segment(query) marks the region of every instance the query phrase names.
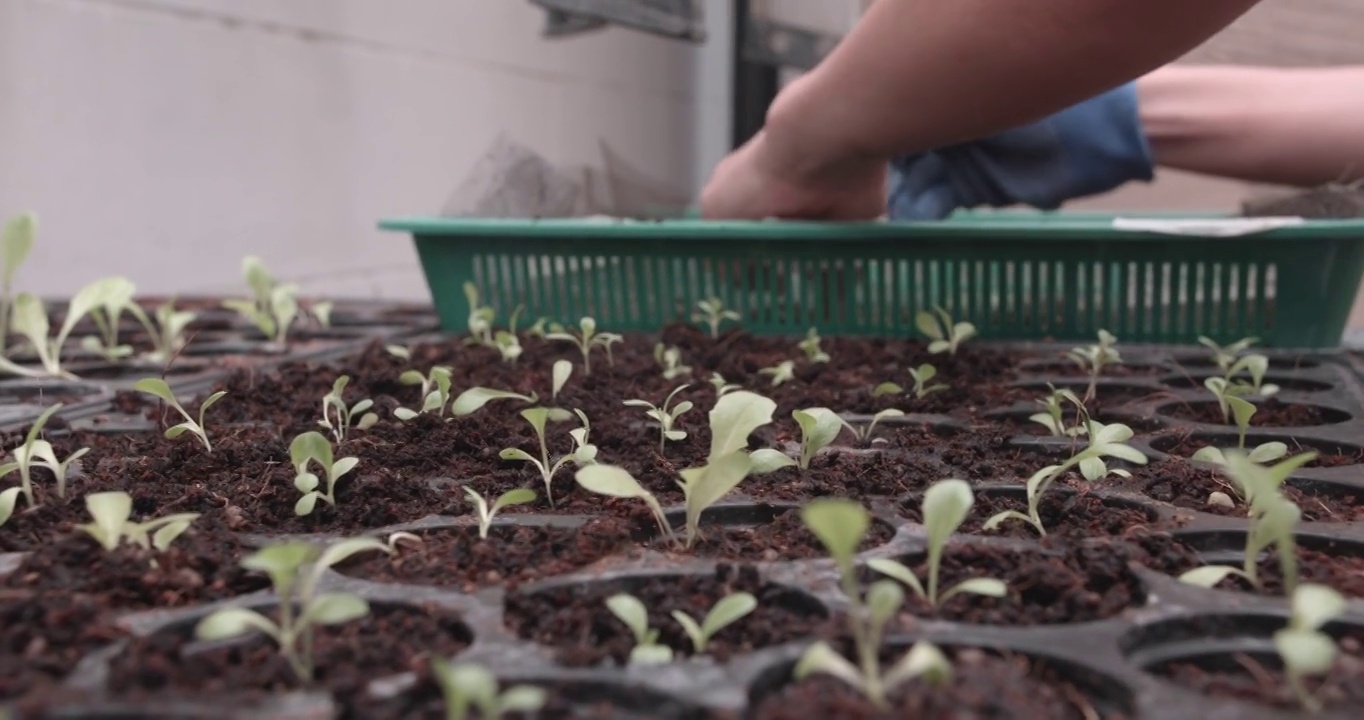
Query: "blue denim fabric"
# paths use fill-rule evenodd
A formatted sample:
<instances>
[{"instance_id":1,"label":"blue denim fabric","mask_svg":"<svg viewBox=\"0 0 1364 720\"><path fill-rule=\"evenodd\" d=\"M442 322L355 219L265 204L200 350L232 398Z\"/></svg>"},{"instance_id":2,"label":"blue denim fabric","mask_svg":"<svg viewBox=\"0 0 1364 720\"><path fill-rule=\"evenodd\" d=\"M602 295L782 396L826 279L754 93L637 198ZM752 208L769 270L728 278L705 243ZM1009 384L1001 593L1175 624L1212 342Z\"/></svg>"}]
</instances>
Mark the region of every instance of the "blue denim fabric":
<instances>
[{"instance_id":1,"label":"blue denim fabric","mask_svg":"<svg viewBox=\"0 0 1364 720\"><path fill-rule=\"evenodd\" d=\"M1107 191L1134 180L1150 181L1154 167L1147 140L1138 116L1135 84L1126 84L1042 120L988 138L895 159L892 164L887 208L892 219L939 220L962 208L1024 204L1043 209L1055 209L1068 200Z\"/></svg>"}]
</instances>

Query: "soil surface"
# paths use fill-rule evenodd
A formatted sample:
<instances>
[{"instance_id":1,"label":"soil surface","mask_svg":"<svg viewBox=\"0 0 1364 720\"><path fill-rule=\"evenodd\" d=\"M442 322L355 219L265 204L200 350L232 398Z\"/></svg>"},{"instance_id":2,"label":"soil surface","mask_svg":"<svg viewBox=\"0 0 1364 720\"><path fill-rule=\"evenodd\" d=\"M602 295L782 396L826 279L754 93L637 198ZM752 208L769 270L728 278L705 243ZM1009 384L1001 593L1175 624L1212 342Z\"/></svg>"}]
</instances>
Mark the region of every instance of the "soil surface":
<instances>
[{"instance_id":1,"label":"soil surface","mask_svg":"<svg viewBox=\"0 0 1364 720\"><path fill-rule=\"evenodd\" d=\"M1350 554L1360 552L1355 548L1346 546L1332 552L1310 549L1299 545L1296 549L1298 581L1324 584L1349 598L1364 598L1364 557ZM1257 565L1257 575L1262 587L1256 588L1239 576L1228 576L1216 588L1276 596L1284 596L1283 573L1276 550L1262 556ZM1208 563L1199 561L1189 562L1189 556L1167 557L1147 565L1172 575L1176 575ZM1237 561L1235 567L1241 567Z\"/></svg>"},{"instance_id":2,"label":"soil surface","mask_svg":"<svg viewBox=\"0 0 1364 720\"><path fill-rule=\"evenodd\" d=\"M1351 418L1332 409L1313 405L1287 403L1275 398L1254 401L1257 410L1250 423L1250 427L1282 427L1286 428L1311 427L1338 423ZM1225 425L1235 430L1234 423L1224 419L1216 401L1198 401L1172 404L1161 408L1161 414L1177 419L1215 425Z\"/></svg>"},{"instance_id":3,"label":"soil surface","mask_svg":"<svg viewBox=\"0 0 1364 720\"><path fill-rule=\"evenodd\" d=\"M1125 537L1133 533L1173 527L1179 523L1160 520L1158 512L1152 507L1145 507L1117 499L1106 499L1079 492L1066 492L1054 486L1041 499L1038 507L1040 519L1048 537L1076 540L1100 536ZM983 524L996 514L1010 510L1027 514L1027 500L1022 492L994 492L977 490L972 510L957 532L1029 539L1039 537L1029 523L1013 520L1004 522L991 531L982 530ZM902 502L901 511L914 522L922 522L921 504L923 499L920 495Z\"/></svg>"},{"instance_id":4,"label":"soil surface","mask_svg":"<svg viewBox=\"0 0 1364 720\"><path fill-rule=\"evenodd\" d=\"M505 602L506 625L514 634L554 649L558 662L571 668L607 664L624 665L635 643L629 629L607 609L606 599L620 592L628 592L638 598L648 610L650 627L659 630L658 642L672 648L676 656L691 656L694 650L682 627L671 616L672 611L681 611L700 621L717 601L736 592L750 592L758 601L757 609L714 635L705 652L720 663L737 654L807 638L827 622L822 608L807 596L790 589L763 582L752 567L721 566L714 576L663 576L652 579L634 579L625 586L604 582L509 594Z\"/></svg>"},{"instance_id":5,"label":"soil surface","mask_svg":"<svg viewBox=\"0 0 1364 720\"><path fill-rule=\"evenodd\" d=\"M1152 443L1154 448L1168 454L1184 458L1192 457L1194 453L1207 447L1216 446L1220 448L1236 446L1237 438L1233 435L1226 438L1213 439L1196 436L1176 436L1172 438L1160 438L1158 442ZM1317 456L1303 466L1308 468L1331 467L1340 467L1364 463L1364 450L1346 450L1338 448L1334 451L1325 451L1309 446L1289 444L1287 440L1281 440L1289 446L1288 455L1293 456L1308 452L1316 452ZM1251 448L1258 443L1252 439L1247 441L1247 449Z\"/></svg>"},{"instance_id":6,"label":"soil surface","mask_svg":"<svg viewBox=\"0 0 1364 720\"><path fill-rule=\"evenodd\" d=\"M1130 717L1113 699L1086 693L1054 670L1023 655L998 655L975 649L951 651L952 677L945 686L937 687L916 679L890 694L891 711L880 711L853 688L828 676L817 676L782 687L761 700L753 716L759 720L804 720L811 718L867 719L920 718L927 720L1031 720L1037 718L1064 720L1125 720ZM899 658L887 655L882 658L887 664Z\"/></svg>"}]
</instances>

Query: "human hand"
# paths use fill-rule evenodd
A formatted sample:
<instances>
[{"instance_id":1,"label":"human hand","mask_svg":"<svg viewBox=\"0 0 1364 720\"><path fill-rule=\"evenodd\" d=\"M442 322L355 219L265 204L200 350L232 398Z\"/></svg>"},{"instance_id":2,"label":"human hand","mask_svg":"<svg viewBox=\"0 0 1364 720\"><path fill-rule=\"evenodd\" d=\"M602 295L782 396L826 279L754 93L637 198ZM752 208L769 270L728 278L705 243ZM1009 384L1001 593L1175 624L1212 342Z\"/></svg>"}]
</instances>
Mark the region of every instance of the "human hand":
<instances>
[{"instance_id":1,"label":"human hand","mask_svg":"<svg viewBox=\"0 0 1364 720\"><path fill-rule=\"evenodd\" d=\"M847 221L876 219L885 214L887 166L885 162L858 162L812 177L803 177L787 169L769 146L766 134L760 131L754 138L719 163L702 191L700 202L702 216L707 219L738 219L757 220L772 218Z\"/></svg>"},{"instance_id":2,"label":"human hand","mask_svg":"<svg viewBox=\"0 0 1364 720\"><path fill-rule=\"evenodd\" d=\"M1138 114L1135 86L1128 84L1076 105L1048 118L981 140L904 157L893 161L888 203L891 219L931 220L944 218L959 208L969 208L985 205L998 207L1022 203L1044 209L1055 209L1067 200L1107 191L1133 180L1150 180L1154 165Z\"/></svg>"}]
</instances>

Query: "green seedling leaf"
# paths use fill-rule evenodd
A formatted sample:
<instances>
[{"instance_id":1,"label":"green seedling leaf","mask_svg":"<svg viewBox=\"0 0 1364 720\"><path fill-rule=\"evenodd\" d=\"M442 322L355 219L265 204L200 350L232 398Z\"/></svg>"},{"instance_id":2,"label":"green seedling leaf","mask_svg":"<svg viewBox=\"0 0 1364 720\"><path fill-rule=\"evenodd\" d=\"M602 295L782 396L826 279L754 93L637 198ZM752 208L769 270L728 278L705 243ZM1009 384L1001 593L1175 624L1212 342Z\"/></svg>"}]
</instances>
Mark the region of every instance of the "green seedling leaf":
<instances>
[{"instance_id":1,"label":"green seedling leaf","mask_svg":"<svg viewBox=\"0 0 1364 720\"><path fill-rule=\"evenodd\" d=\"M874 571L885 575L906 585L920 597L928 597L920 581L911 569L899 562L888 558L874 558L867 561L867 566Z\"/></svg>"},{"instance_id":2,"label":"green seedling leaf","mask_svg":"<svg viewBox=\"0 0 1364 720\"><path fill-rule=\"evenodd\" d=\"M1259 464L1263 464L1275 461L1286 456L1288 452L1288 447L1285 443L1277 441L1271 441L1259 445L1250 451L1249 456L1249 461Z\"/></svg>"},{"instance_id":3,"label":"green seedling leaf","mask_svg":"<svg viewBox=\"0 0 1364 720\"><path fill-rule=\"evenodd\" d=\"M672 649L666 645L650 644L648 645L638 645L632 649L629 660L631 664L641 666L653 666L671 663L674 656Z\"/></svg>"},{"instance_id":4,"label":"green seedling leaf","mask_svg":"<svg viewBox=\"0 0 1364 720\"><path fill-rule=\"evenodd\" d=\"M330 442L324 435L315 431L308 431L294 438L290 446L290 455L293 465L301 471L305 469L309 461L316 461L326 469L330 469L334 463L332 450Z\"/></svg>"},{"instance_id":5,"label":"green seedling leaf","mask_svg":"<svg viewBox=\"0 0 1364 720\"><path fill-rule=\"evenodd\" d=\"M528 714L538 712L547 701L548 693L542 688L526 685L517 685L504 690L498 703L498 709L502 714L521 713Z\"/></svg>"},{"instance_id":6,"label":"green seedling leaf","mask_svg":"<svg viewBox=\"0 0 1364 720\"><path fill-rule=\"evenodd\" d=\"M1245 575L1240 570L1227 566L1203 566L1182 573L1178 579L1184 583L1206 588L1213 588L1231 575Z\"/></svg>"},{"instance_id":7,"label":"green seedling leaf","mask_svg":"<svg viewBox=\"0 0 1364 720\"><path fill-rule=\"evenodd\" d=\"M598 464L594 464L579 468L575 474L575 481L587 491L604 496L628 499L641 499L649 507L665 537L672 538L673 534L662 508L653 494L643 488L629 472L620 467Z\"/></svg>"},{"instance_id":8,"label":"green seedling leaf","mask_svg":"<svg viewBox=\"0 0 1364 720\"><path fill-rule=\"evenodd\" d=\"M1285 666L1297 675L1304 676L1324 674L1332 669L1337 653L1337 647L1331 637L1318 631L1288 629L1276 632L1273 637L1273 643Z\"/></svg>"},{"instance_id":9,"label":"green seedling leaf","mask_svg":"<svg viewBox=\"0 0 1364 720\"><path fill-rule=\"evenodd\" d=\"M573 366L571 362L566 360L558 360L553 364L552 371L552 398L557 400L557 396L565 385L572 373Z\"/></svg>"},{"instance_id":10,"label":"green seedling leaf","mask_svg":"<svg viewBox=\"0 0 1364 720\"><path fill-rule=\"evenodd\" d=\"M199 640L208 641L224 640L240 636L252 631L258 631L278 640L280 635L278 626L257 612L243 608L228 608L211 613L196 625L195 635Z\"/></svg>"},{"instance_id":11,"label":"green seedling leaf","mask_svg":"<svg viewBox=\"0 0 1364 720\"><path fill-rule=\"evenodd\" d=\"M624 623L634 636L637 645L651 644L650 632L647 609L636 597L625 593L619 593L607 598L606 603L609 611L623 623Z\"/></svg>"},{"instance_id":12,"label":"green seedling leaf","mask_svg":"<svg viewBox=\"0 0 1364 720\"><path fill-rule=\"evenodd\" d=\"M460 394L453 402L450 409L452 416L459 417L470 415L484 407L487 403L497 400L519 400L529 403L535 402L536 398L510 392L496 390L484 387L473 387Z\"/></svg>"},{"instance_id":13,"label":"green seedling leaf","mask_svg":"<svg viewBox=\"0 0 1364 720\"><path fill-rule=\"evenodd\" d=\"M124 534L124 530L132 511L132 499L130 495L121 491L91 493L85 497L86 508L95 522L88 524L83 524L76 526L90 535L107 551L112 551L117 548Z\"/></svg>"},{"instance_id":14,"label":"green seedling leaf","mask_svg":"<svg viewBox=\"0 0 1364 720\"><path fill-rule=\"evenodd\" d=\"M803 680L817 673L826 674L838 679L852 687L860 689L864 688L864 681L858 668L823 641L818 641L809 646L793 670L793 678L798 681Z\"/></svg>"},{"instance_id":15,"label":"green seedling leaf","mask_svg":"<svg viewBox=\"0 0 1364 720\"><path fill-rule=\"evenodd\" d=\"M188 513L162 519L166 523L153 534L152 541L152 547L159 552L165 552L176 539L187 530L193 521L199 517L199 513Z\"/></svg>"},{"instance_id":16,"label":"green seedling leaf","mask_svg":"<svg viewBox=\"0 0 1364 720\"><path fill-rule=\"evenodd\" d=\"M134 389L152 395L161 399L169 404L178 402L175 397L167 382L159 378L145 378L137 381L134 385Z\"/></svg>"},{"instance_id":17,"label":"green seedling leaf","mask_svg":"<svg viewBox=\"0 0 1364 720\"><path fill-rule=\"evenodd\" d=\"M687 547L692 546L699 534L700 515L734 489L748 474L751 468L750 457L744 451L736 451L728 455L717 459L702 468L695 468L682 471L687 520Z\"/></svg>"},{"instance_id":18,"label":"green seedling leaf","mask_svg":"<svg viewBox=\"0 0 1364 720\"><path fill-rule=\"evenodd\" d=\"M317 501L321 497L320 493L313 491L308 491L296 501L294 511L297 516L306 516L312 513L315 509Z\"/></svg>"},{"instance_id":19,"label":"green seedling leaf","mask_svg":"<svg viewBox=\"0 0 1364 720\"><path fill-rule=\"evenodd\" d=\"M1343 613L1346 608L1346 602L1342 594L1327 586L1314 583L1302 583L1294 590L1291 600L1292 614L1290 624L1294 629L1309 630L1316 630Z\"/></svg>"},{"instance_id":20,"label":"green seedling leaf","mask_svg":"<svg viewBox=\"0 0 1364 720\"><path fill-rule=\"evenodd\" d=\"M921 677L927 684L937 687L944 685L951 678L952 670L950 662L937 646L925 641L920 641L913 646L910 651L888 670L882 680L884 690L889 691L910 680Z\"/></svg>"},{"instance_id":21,"label":"green seedling leaf","mask_svg":"<svg viewBox=\"0 0 1364 720\"><path fill-rule=\"evenodd\" d=\"M391 548L384 542L374 537L357 537L339 541L327 546L320 554L314 564L319 570L337 566L351 557L364 552L378 551L391 554Z\"/></svg>"},{"instance_id":22,"label":"green seedling leaf","mask_svg":"<svg viewBox=\"0 0 1364 720\"><path fill-rule=\"evenodd\" d=\"M880 580L872 583L867 592L866 601L870 624L871 636L878 638L882 636L882 631L887 623L898 613L904 602L904 594L900 584L890 580Z\"/></svg>"},{"instance_id":23,"label":"green seedling leaf","mask_svg":"<svg viewBox=\"0 0 1364 720\"><path fill-rule=\"evenodd\" d=\"M12 284L15 273L29 255L33 246L36 233L37 219L33 213L24 213L8 221L0 238L0 255L3 259L3 284L6 289Z\"/></svg>"},{"instance_id":24,"label":"green seedling leaf","mask_svg":"<svg viewBox=\"0 0 1364 720\"><path fill-rule=\"evenodd\" d=\"M719 398L709 414L709 421L712 433L711 449L708 458L709 463L747 448L749 436L760 427L771 423L776 406L774 401L749 391L740 390L726 394Z\"/></svg>"},{"instance_id":25,"label":"green seedling leaf","mask_svg":"<svg viewBox=\"0 0 1364 720\"><path fill-rule=\"evenodd\" d=\"M16 486L0 491L0 527L6 524L13 514L19 496L22 488Z\"/></svg>"},{"instance_id":26,"label":"green seedling leaf","mask_svg":"<svg viewBox=\"0 0 1364 720\"><path fill-rule=\"evenodd\" d=\"M319 550L308 542L294 541L267 546L244 558L240 563L245 569L266 573L276 588L291 587L293 578L300 567L316 558Z\"/></svg>"},{"instance_id":27,"label":"green seedling leaf","mask_svg":"<svg viewBox=\"0 0 1364 720\"><path fill-rule=\"evenodd\" d=\"M915 317L915 324L918 331L931 340L941 340L945 339L945 334L943 329L939 325L938 319L930 311L919 311Z\"/></svg>"},{"instance_id":28,"label":"green seedling leaf","mask_svg":"<svg viewBox=\"0 0 1364 720\"><path fill-rule=\"evenodd\" d=\"M903 387L893 382L885 382L876 386L872 392L872 397L880 397L888 395L896 395L901 394L905 391Z\"/></svg>"},{"instance_id":29,"label":"green seedling leaf","mask_svg":"<svg viewBox=\"0 0 1364 720\"><path fill-rule=\"evenodd\" d=\"M795 410L792 414L802 432L802 450L799 464L802 469L808 469L811 460L815 454L833 442L842 431L846 424L834 411L822 406L805 410Z\"/></svg>"},{"instance_id":30,"label":"green seedling leaf","mask_svg":"<svg viewBox=\"0 0 1364 720\"><path fill-rule=\"evenodd\" d=\"M701 627L702 637L707 641L724 628L736 622L754 611L757 607L757 599L752 595L745 592L739 592L727 596L716 603L707 615ZM698 648L698 652L702 651L706 643L704 641Z\"/></svg>"},{"instance_id":31,"label":"green seedling leaf","mask_svg":"<svg viewBox=\"0 0 1364 720\"><path fill-rule=\"evenodd\" d=\"M797 466L798 461L777 450L769 448L754 450L749 456L751 462L750 475L760 475L767 474L786 467Z\"/></svg>"},{"instance_id":32,"label":"green seedling leaf","mask_svg":"<svg viewBox=\"0 0 1364 720\"><path fill-rule=\"evenodd\" d=\"M358 619L369 614L369 606L366 600L356 595L348 593L326 593L317 596L309 606L300 620L303 624L338 625Z\"/></svg>"},{"instance_id":33,"label":"green seedling leaf","mask_svg":"<svg viewBox=\"0 0 1364 720\"><path fill-rule=\"evenodd\" d=\"M819 539L834 560L842 567L849 566L870 525L870 516L862 506L851 500L828 498L815 500L805 505L801 511L802 520Z\"/></svg>"},{"instance_id":34,"label":"green seedling leaf","mask_svg":"<svg viewBox=\"0 0 1364 720\"><path fill-rule=\"evenodd\" d=\"M972 578L961 582L944 592L939 599L939 604L944 603L953 596L964 593L997 598L1005 597L1007 593L1007 585L1000 580L989 578Z\"/></svg>"},{"instance_id":35,"label":"green seedling leaf","mask_svg":"<svg viewBox=\"0 0 1364 720\"><path fill-rule=\"evenodd\" d=\"M524 488L510 490L500 496L494 503L491 509L492 513L495 514L504 507L531 503L537 498L537 494L532 490Z\"/></svg>"}]
</instances>

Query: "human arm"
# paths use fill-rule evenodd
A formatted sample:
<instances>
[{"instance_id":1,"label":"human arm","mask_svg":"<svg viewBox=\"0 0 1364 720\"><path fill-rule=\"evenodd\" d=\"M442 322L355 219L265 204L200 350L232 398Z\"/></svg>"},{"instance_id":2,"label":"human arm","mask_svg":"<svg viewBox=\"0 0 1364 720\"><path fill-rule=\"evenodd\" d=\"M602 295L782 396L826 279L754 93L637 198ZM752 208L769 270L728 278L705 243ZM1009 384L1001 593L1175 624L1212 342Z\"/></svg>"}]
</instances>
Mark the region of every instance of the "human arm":
<instances>
[{"instance_id":1,"label":"human arm","mask_svg":"<svg viewBox=\"0 0 1364 720\"><path fill-rule=\"evenodd\" d=\"M770 108L764 131L719 166L702 197L702 212L709 217L817 217L851 219L874 217L870 198L889 158L984 137L1043 117L1138 76L1185 53L1254 5L1256 0L1143 0L1035 0L1027 3L992 0L879 0L825 61L785 89Z\"/></svg>"},{"instance_id":2,"label":"human arm","mask_svg":"<svg viewBox=\"0 0 1364 720\"><path fill-rule=\"evenodd\" d=\"M1160 166L1255 182L1302 186L1353 181L1364 176L1364 66L1316 68L1274 68L1227 66L1168 66L1147 75L1137 82L1139 114L1155 161Z\"/></svg>"}]
</instances>

